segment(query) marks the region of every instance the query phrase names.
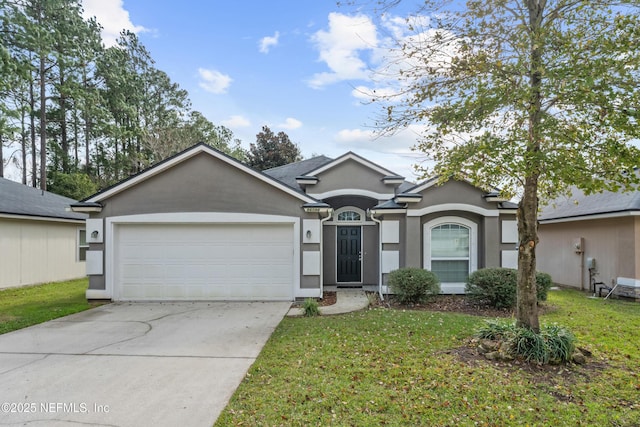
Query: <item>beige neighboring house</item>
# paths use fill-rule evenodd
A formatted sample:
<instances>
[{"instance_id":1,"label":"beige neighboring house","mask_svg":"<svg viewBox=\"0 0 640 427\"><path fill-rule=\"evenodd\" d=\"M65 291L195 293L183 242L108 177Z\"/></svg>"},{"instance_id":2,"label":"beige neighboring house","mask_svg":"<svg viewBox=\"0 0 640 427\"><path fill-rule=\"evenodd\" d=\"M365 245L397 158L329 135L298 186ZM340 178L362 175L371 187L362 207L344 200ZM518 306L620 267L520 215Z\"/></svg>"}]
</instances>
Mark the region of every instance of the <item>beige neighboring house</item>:
<instances>
[{"instance_id":1,"label":"beige neighboring house","mask_svg":"<svg viewBox=\"0 0 640 427\"><path fill-rule=\"evenodd\" d=\"M71 279L85 276L85 261L87 248L85 226L86 215L67 211L69 206L74 200L8 180L0 177L0 288L5 288Z\"/></svg>"},{"instance_id":2,"label":"beige neighboring house","mask_svg":"<svg viewBox=\"0 0 640 427\"><path fill-rule=\"evenodd\" d=\"M594 282L600 282L610 289L615 287L614 295L623 296L640 299L640 192L615 193L605 192L588 196L575 188L571 197L559 199L543 209L539 218L539 231L540 241L537 254L537 270L550 273L555 283L605 295L610 290L599 284L594 287Z\"/></svg>"}]
</instances>

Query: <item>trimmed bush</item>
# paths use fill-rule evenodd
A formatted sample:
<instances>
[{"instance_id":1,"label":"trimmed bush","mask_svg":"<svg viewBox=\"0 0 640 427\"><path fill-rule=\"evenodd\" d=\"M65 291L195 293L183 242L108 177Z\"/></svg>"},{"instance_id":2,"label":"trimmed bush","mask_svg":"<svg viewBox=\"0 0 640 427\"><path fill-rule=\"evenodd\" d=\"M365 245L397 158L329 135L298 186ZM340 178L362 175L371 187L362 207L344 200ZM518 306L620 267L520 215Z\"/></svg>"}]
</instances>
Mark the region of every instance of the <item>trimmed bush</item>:
<instances>
[{"instance_id":1,"label":"trimmed bush","mask_svg":"<svg viewBox=\"0 0 640 427\"><path fill-rule=\"evenodd\" d=\"M402 303L421 303L426 301L440 292L440 284L436 275L430 271L418 268L403 268L392 271L389 275L388 284L398 300Z\"/></svg>"},{"instance_id":2,"label":"trimmed bush","mask_svg":"<svg viewBox=\"0 0 640 427\"><path fill-rule=\"evenodd\" d=\"M486 268L475 271L471 274L466 285L465 289L467 297L477 302L484 303L499 308L512 308L516 306L517 278L517 270L506 268ZM552 284L552 278L548 273L536 273L537 291L537 297L538 301L545 301L547 298L547 293Z\"/></svg>"}]
</instances>

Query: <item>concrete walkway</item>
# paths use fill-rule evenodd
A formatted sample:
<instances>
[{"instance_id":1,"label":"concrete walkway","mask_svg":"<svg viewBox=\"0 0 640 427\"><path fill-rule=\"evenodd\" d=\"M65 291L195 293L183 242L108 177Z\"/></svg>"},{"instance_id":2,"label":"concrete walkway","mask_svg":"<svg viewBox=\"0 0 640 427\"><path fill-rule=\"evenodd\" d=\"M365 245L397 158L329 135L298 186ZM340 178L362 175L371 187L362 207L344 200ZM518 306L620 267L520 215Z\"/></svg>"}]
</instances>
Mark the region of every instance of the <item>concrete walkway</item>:
<instances>
[{"instance_id":1,"label":"concrete walkway","mask_svg":"<svg viewBox=\"0 0 640 427\"><path fill-rule=\"evenodd\" d=\"M321 315L329 315L342 314L365 309L369 306L369 301L364 290L360 289L339 289L336 294L337 300L335 304L328 306L320 307L320 311ZM294 317L303 315L303 309L300 307L292 307L286 315Z\"/></svg>"}]
</instances>

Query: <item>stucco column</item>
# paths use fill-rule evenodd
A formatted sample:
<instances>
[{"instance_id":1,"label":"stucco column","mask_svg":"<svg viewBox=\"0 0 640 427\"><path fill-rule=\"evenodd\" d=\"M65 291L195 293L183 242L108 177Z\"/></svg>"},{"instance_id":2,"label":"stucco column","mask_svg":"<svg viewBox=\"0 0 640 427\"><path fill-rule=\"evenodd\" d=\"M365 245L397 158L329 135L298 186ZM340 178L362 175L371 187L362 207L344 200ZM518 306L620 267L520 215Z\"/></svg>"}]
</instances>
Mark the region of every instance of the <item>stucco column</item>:
<instances>
[{"instance_id":1,"label":"stucco column","mask_svg":"<svg viewBox=\"0 0 640 427\"><path fill-rule=\"evenodd\" d=\"M421 239L422 233L420 225L420 217L406 217L406 223L405 234L401 237L405 243L405 266L409 267L422 268L422 248Z\"/></svg>"},{"instance_id":2,"label":"stucco column","mask_svg":"<svg viewBox=\"0 0 640 427\"><path fill-rule=\"evenodd\" d=\"M501 267L500 256L500 242L499 221L499 217L484 217L484 264L480 259L478 267L480 268L487 267Z\"/></svg>"}]
</instances>

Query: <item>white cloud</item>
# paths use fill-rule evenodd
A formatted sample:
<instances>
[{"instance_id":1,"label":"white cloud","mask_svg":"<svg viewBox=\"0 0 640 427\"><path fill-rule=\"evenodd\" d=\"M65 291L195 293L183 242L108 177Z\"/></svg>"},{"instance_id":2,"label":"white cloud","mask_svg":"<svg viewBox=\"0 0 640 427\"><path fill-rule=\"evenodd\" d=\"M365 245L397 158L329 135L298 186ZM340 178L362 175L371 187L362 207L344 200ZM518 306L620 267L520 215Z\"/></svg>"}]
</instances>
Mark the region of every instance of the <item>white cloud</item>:
<instances>
[{"instance_id":1,"label":"white cloud","mask_svg":"<svg viewBox=\"0 0 640 427\"><path fill-rule=\"evenodd\" d=\"M300 121L294 118L287 118L284 123L278 124L277 127L282 128L288 130L293 130L302 127L303 123Z\"/></svg>"},{"instance_id":2,"label":"white cloud","mask_svg":"<svg viewBox=\"0 0 640 427\"><path fill-rule=\"evenodd\" d=\"M259 51L262 53L267 54L272 46L277 46L279 42L279 38L280 34L277 30L274 35L275 36L266 36L261 39L259 43Z\"/></svg>"},{"instance_id":3,"label":"white cloud","mask_svg":"<svg viewBox=\"0 0 640 427\"><path fill-rule=\"evenodd\" d=\"M149 31L146 27L132 24L128 11L124 9L123 0L82 0L83 10L84 8L83 17L86 19L96 16L97 21L102 25L103 29L101 34L103 42L107 48L116 45L121 31L128 30L136 34L142 32Z\"/></svg>"},{"instance_id":4,"label":"white cloud","mask_svg":"<svg viewBox=\"0 0 640 427\"><path fill-rule=\"evenodd\" d=\"M308 83L312 88L320 88L326 85L345 80L368 79L368 65L360 56L360 52L375 49L378 44L377 32L376 27L370 18L364 15L350 16L333 12L329 16L329 31L321 30L313 34L311 39L319 51L319 59L327 65L331 72L315 73Z\"/></svg>"},{"instance_id":5,"label":"white cloud","mask_svg":"<svg viewBox=\"0 0 640 427\"><path fill-rule=\"evenodd\" d=\"M250 120L245 117L241 115L232 115L230 118L223 121L222 122L223 125L230 128L232 127L235 128L242 128L251 126L251 124Z\"/></svg>"},{"instance_id":6,"label":"white cloud","mask_svg":"<svg viewBox=\"0 0 640 427\"><path fill-rule=\"evenodd\" d=\"M369 143L375 138L374 130L350 129L344 129L339 131L335 138L337 142L350 144L366 142Z\"/></svg>"},{"instance_id":7,"label":"white cloud","mask_svg":"<svg viewBox=\"0 0 640 427\"><path fill-rule=\"evenodd\" d=\"M231 77L216 70L211 69L199 68L198 71L201 80L198 85L205 90L212 93L217 94L221 94L226 93L228 88L233 80Z\"/></svg>"}]
</instances>

